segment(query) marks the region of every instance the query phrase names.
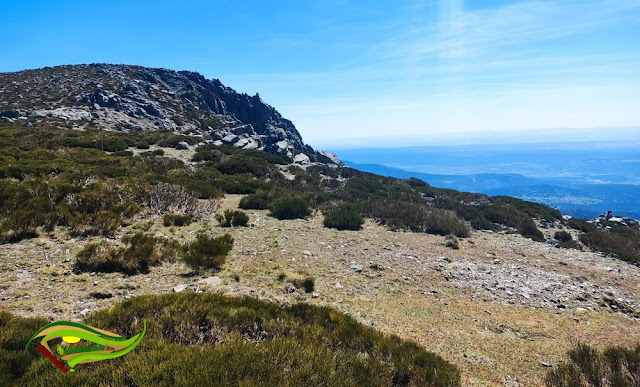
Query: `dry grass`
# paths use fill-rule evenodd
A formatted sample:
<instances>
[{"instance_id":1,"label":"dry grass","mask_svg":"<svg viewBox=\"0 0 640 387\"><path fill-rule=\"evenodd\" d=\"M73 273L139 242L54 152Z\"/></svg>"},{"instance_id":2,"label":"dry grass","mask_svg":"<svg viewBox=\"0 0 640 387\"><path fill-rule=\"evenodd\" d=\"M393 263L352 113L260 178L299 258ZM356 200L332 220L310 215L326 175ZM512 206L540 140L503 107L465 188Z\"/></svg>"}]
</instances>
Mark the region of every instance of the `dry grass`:
<instances>
[{"instance_id":1,"label":"dry grass","mask_svg":"<svg viewBox=\"0 0 640 387\"><path fill-rule=\"evenodd\" d=\"M595 307L593 311L540 307L536 309L493 296L485 290L466 286L458 280L448 279L440 257L446 257L453 266L460 264L491 265L496 258L503 265L517 265L522 274L532 270L561 274L614 289L618 296L640 300L640 269L622 262L587 253L558 249L512 235L477 232L460 241L460 251L444 247L441 236L395 232L367 221L361 231L339 231L322 227L322 216L316 214L308 220L280 221L267 216L268 211L250 210L250 227L230 230L218 227L214 222L192 224L186 227L167 228L157 219L128 227L125 231L142 228L157 235L190 241L203 226L219 236L230 231L236 242L223 271L216 274L225 281L213 291L234 294L245 294L289 304L298 300L332 306L384 331L412 339L460 367L465 385L540 385L547 370L541 362L555 364L563 359L574 338L598 346L609 344L630 345L640 338L640 323L622 314ZM44 315L51 318L80 319L79 312L87 307L92 311L113 304L116 300L142 294L170 292L175 284L191 284L190 289L204 290L196 284L203 276L189 277L190 270L181 263L169 263L152 269L150 274L127 277L120 274L71 275L74 253L90 240L69 240L61 233L57 241L42 238L0 247L0 292L2 308L23 316ZM301 291L286 294L283 289L287 281L279 282L276 277L281 273L310 273L315 279L316 298ZM223 200L220 211L236 207L241 195L228 195ZM89 292L111 292L112 299L91 299ZM361 274L350 269L353 265L362 266Z\"/></svg>"}]
</instances>

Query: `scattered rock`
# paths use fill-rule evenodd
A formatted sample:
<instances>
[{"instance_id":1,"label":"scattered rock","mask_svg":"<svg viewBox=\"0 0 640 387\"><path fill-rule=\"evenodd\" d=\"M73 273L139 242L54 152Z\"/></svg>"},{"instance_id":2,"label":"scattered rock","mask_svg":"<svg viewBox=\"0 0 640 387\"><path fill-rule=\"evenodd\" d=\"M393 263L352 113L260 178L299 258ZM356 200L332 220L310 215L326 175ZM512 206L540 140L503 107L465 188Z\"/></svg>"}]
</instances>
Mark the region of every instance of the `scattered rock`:
<instances>
[{"instance_id":1,"label":"scattered rock","mask_svg":"<svg viewBox=\"0 0 640 387\"><path fill-rule=\"evenodd\" d=\"M173 292L178 293L183 291L189 286L185 284L181 284L173 287Z\"/></svg>"},{"instance_id":2,"label":"scattered rock","mask_svg":"<svg viewBox=\"0 0 640 387\"><path fill-rule=\"evenodd\" d=\"M175 149L180 150L185 150L189 149L189 145L188 143L184 141L181 141L177 143Z\"/></svg>"},{"instance_id":3,"label":"scattered rock","mask_svg":"<svg viewBox=\"0 0 640 387\"><path fill-rule=\"evenodd\" d=\"M213 287L215 287L223 283L223 281L220 277L214 276L215 277L210 277L200 280L199 282L207 285Z\"/></svg>"}]
</instances>

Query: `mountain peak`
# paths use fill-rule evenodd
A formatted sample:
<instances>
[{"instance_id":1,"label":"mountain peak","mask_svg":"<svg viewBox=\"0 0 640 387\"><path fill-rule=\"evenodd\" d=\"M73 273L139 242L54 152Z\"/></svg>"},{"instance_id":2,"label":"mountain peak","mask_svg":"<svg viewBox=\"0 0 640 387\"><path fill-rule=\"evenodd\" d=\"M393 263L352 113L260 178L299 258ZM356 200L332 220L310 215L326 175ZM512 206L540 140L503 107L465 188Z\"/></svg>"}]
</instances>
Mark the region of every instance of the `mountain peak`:
<instances>
[{"instance_id":1,"label":"mountain peak","mask_svg":"<svg viewBox=\"0 0 640 387\"><path fill-rule=\"evenodd\" d=\"M293 123L284 117L273 107L263 101L259 95L250 96L223 85L219 79L208 79L196 72L143 67L134 65L106 64L87 64L83 65L68 65L9 73L0 73L0 119L9 120L24 119L26 125L37 127L39 123L44 123L85 128L97 128L121 131L168 130L212 139L206 141L218 144L227 144L246 149L257 149L293 157L299 153L315 153L312 147L304 143L300 134ZM340 163L336 157L327 158L325 152L316 154L318 158L330 163Z\"/></svg>"}]
</instances>

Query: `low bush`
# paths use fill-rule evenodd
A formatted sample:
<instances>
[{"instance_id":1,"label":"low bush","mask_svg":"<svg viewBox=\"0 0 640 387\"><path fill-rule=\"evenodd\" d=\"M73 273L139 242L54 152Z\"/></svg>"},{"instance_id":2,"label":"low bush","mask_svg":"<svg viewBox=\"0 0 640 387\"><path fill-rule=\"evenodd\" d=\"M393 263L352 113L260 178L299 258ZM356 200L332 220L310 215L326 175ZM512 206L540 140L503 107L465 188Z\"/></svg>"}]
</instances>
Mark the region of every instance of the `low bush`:
<instances>
[{"instance_id":1,"label":"low bush","mask_svg":"<svg viewBox=\"0 0 640 387\"><path fill-rule=\"evenodd\" d=\"M118 248L104 241L97 243L87 244L76 256L76 268L81 271L90 272L121 272L130 275L141 273L148 273L150 266L156 265L163 260L172 258L175 253L176 245L158 239L150 235L141 233L137 233L131 236L124 236L122 240L126 246Z\"/></svg>"},{"instance_id":2,"label":"low bush","mask_svg":"<svg viewBox=\"0 0 640 387\"><path fill-rule=\"evenodd\" d=\"M552 387L563 387L586 386L600 387L609 386L637 386L640 379L640 344L636 344L635 348L609 347L603 351L599 351L585 344L578 344L568 353L569 361L548 372L545 379L547 386Z\"/></svg>"},{"instance_id":3,"label":"low bush","mask_svg":"<svg viewBox=\"0 0 640 387\"><path fill-rule=\"evenodd\" d=\"M561 242L569 242L573 240L571 234L566 231L557 231L556 233L555 231L554 238L557 240Z\"/></svg>"},{"instance_id":4,"label":"low bush","mask_svg":"<svg viewBox=\"0 0 640 387\"><path fill-rule=\"evenodd\" d=\"M192 221L192 217L189 215L170 214L166 214L163 218L163 225L166 227L175 226L180 227L189 225Z\"/></svg>"},{"instance_id":5,"label":"low bush","mask_svg":"<svg viewBox=\"0 0 640 387\"><path fill-rule=\"evenodd\" d=\"M269 208L269 200L267 192L256 192L258 193L248 195L242 198L239 203L239 207L243 209L250 209L263 210Z\"/></svg>"},{"instance_id":6,"label":"low bush","mask_svg":"<svg viewBox=\"0 0 640 387\"><path fill-rule=\"evenodd\" d=\"M364 220L355 207L356 206L347 206L328 212L325 216L323 222L324 227L333 228L340 230L359 230L364 223Z\"/></svg>"},{"instance_id":7,"label":"low bush","mask_svg":"<svg viewBox=\"0 0 640 387\"><path fill-rule=\"evenodd\" d=\"M219 270L226 260L226 257L233 247L234 240L232 236L228 234L218 237L212 237L200 232L193 242L185 244L182 248L181 255L183 259L196 273L202 269L212 269Z\"/></svg>"},{"instance_id":8,"label":"low bush","mask_svg":"<svg viewBox=\"0 0 640 387\"><path fill-rule=\"evenodd\" d=\"M249 219L248 215L243 211L227 209L223 214L216 214L215 217L221 227L242 227L247 226Z\"/></svg>"},{"instance_id":9,"label":"low bush","mask_svg":"<svg viewBox=\"0 0 640 387\"><path fill-rule=\"evenodd\" d=\"M310 293L314 291L315 287L315 281L313 277L308 275L301 278L295 278L291 280L292 284L298 288L304 289L305 293Z\"/></svg>"},{"instance_id":10,"label":"low bush","mask_svg":"<svg viewBox=\"0 0 640 387\"><path fill-rule=\"evenodd\" d=\"M452 249L457 250L460 248L458 239L455 237L451 235L449 235L445 237L445 246Z\"/></svg>"},{"instance_id":11,"label":"low bush","mask_svg":"<svg viewBox=\"0 0 640 387\"><path fill-rule=\"evenodd\" d=\"M582 243L595 251L600 251L609 254L614 254L621 259L635 264L640 265L640 231L623 226L617 225L610 225L611 229L607 231L599 229L592 229L586 233L582 234L579 238Z\"/></svg>"},{"instance_id":12,"label":"low bush","mask_svg":"<svg viewBox=\"0 0 640 387\"><path fill-rule=\"evenodd\" d=\"M417 232L422 232L445 236L450 234L459 237L469 237L470 231L465 223L457 217L453 212L425 206L415 203L400 202L395 200L387 201L369 201L365 206L365 210L372 217L377 219L381 224L389 226L393 230L400 230L402 229Z\"/></svg>"},{"instance_id":13,"label":"low bush","mask_svg":"<svg viewBox=\"0 0 640 387\"><path fill-rule=\"evenodd\" d=\"M288 219L303 219L311 214L311 210L307 201L300 198L293 197L291 198L283 198L275 200L270 204L271 215L281 220Z\"/></svg>"}]
</instances>

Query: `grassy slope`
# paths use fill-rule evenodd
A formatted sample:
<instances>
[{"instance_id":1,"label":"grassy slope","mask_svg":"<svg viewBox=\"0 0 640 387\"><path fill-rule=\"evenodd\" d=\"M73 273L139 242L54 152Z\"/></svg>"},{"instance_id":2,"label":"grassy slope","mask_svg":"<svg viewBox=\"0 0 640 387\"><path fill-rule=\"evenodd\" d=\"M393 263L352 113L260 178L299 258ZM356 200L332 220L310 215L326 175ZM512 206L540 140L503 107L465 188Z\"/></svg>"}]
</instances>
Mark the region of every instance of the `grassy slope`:
<instances>
[{"instance_id":1,"label":"grassy slope","mask_svg":"<svg viewBox=\"0 0 640 387\"><path fill-rule=\"evenodd\" d=\"M364 385L377 386L399 385L414 386L455 386L460 384L460 373L455 367L411 342L382 334L357 322L353 318L327 308L301 304L285 307L251 298L234 298L208 294L183 293L161 296L147 296L130 299L110 309L96 313L86 320L88 324L129 336L140 331L143 317L148 321L147 333L141 345L134 351L121 358L88 365L79 365L74 373L64 376L32 347L26 354L23 347L29 336L46 322L41 319L22 319L3 312L0 316L0 384L42 386L57 382L66 385L94 385L109 381L110 385L182 385L186 386L219 385L265 385L292 386L311 385L356 386Z\"/></svg>"}]
</instances>

